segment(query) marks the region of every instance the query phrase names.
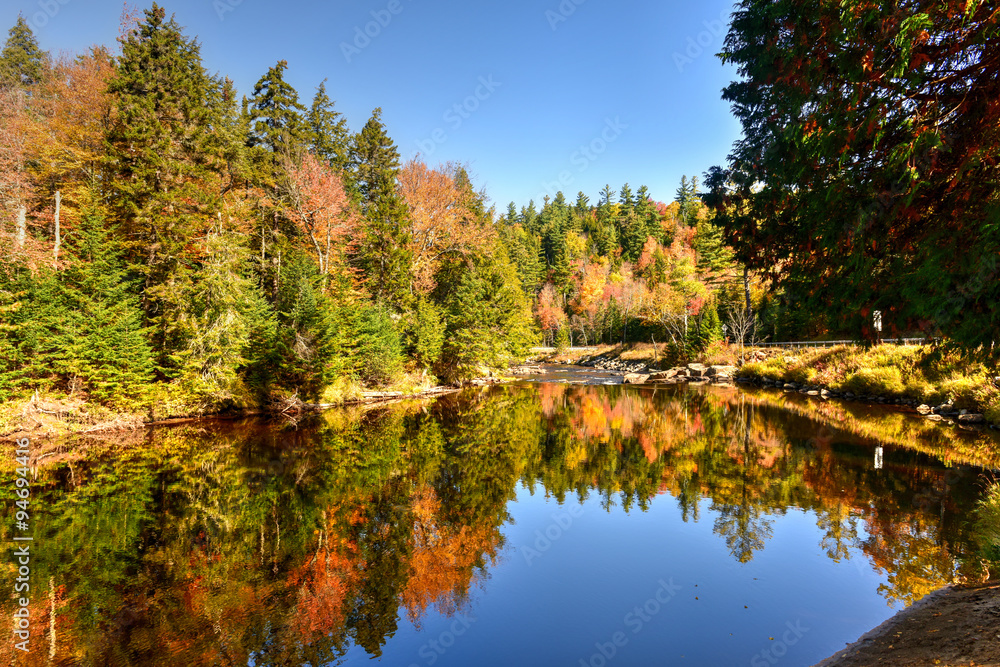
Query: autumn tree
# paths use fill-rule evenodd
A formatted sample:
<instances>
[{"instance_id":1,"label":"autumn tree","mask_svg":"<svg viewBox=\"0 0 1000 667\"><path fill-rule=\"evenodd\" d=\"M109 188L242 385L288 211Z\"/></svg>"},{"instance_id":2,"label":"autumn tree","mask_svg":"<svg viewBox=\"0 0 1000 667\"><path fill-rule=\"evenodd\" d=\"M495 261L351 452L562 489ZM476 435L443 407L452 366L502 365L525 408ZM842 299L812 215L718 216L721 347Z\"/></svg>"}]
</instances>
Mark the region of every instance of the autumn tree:
<instances>
[{"instance_id":1,"label":"autumn tree","mask_svg":"<svg viewBox=\"0 0 1000 667\"><path fill-rule=\"evenodd\" d=\"M1000 320L997 256L1000 249L997 152L1000 141L1000 19L993 4L977 2L955 4L924 0L902 5L872 6L855 0L835 5L794 0L745 0L739 3L721 58L736 67L741 77L723 92L743 126L744 138L735 145L727 168L714 168L709 177L710 201L740 262L766 272L802 298L797 308L842 322L853 333L874 338L870 320L873 309L883 311L887 332L919 329L929 334L939 332L967 346L991 345Z\"/></svg>"},{"instance_id":2,"label":"autumn tree","mask_svg":"<svg viewBox=\"0 0 1000 667\"><path fill-rule=\"evenodd\" d=\"M458 169L454 164L431 170L424 162L412 160L405 165L399 175L400 191L407 204L412 222L409 247L412 264L413 287L416 291L426 294L435 287L437 273L441 261L447 258L467 261L494 240L495 232L475 218L466 192L459 187L455 177Z\"/></svg>"},{"instance_id":3,"label":"autumn tree","mask_svg":"<svg viewBox=\"0 0 1000 667\"><path fill-rule=\"evenodd\" d=\"M346 254L348 241L353 240L357 219L344 185L342 176L311 153L302 154L298 164L291 158L285 158L283 168L283 188L287 202L289 216L296 226L308 240L316 259L320 275L327 276Z\"/></svg>"}]
</instances>

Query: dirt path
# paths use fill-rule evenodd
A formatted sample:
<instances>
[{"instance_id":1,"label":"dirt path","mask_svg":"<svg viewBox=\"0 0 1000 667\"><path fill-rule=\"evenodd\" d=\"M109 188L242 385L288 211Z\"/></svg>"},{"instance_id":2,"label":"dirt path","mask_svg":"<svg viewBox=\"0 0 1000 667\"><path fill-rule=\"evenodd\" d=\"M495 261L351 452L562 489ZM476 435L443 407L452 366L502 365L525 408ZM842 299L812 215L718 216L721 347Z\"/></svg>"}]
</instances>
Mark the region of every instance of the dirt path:
<instances>
[{"instance_id":1,"label":"dirt path","mask_svg":"<svg viewBox=\"0 0 1000 667\"><path fill-rule=\"evenodd\" d=\"M952 667L971 665L986 667L1000 667L1000 580L970 588L949 587L932 594L893 617L848 647L813 667L868 667L878 665L901 667L931 666Z\"/></svg>"}]
</instances>

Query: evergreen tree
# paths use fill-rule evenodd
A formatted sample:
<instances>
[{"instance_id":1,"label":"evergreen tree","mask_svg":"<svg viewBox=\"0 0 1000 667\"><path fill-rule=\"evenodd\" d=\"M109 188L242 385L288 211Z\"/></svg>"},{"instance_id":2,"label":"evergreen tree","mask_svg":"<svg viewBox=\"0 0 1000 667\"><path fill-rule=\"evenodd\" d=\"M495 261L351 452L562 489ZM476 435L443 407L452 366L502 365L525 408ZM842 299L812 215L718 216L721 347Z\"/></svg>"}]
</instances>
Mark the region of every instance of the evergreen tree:
<instances>
[{"instance_id":1,"label":"evergreen tree","mask_svg":"<svg viewBox=\"0 0 1000 667\"><path fill-rule=\"evenodd\" d=\"M628 183L625 183L622 188L619 195L619 201L622 214L633 209L635 205L635 200L631 189Z\"/></svg>"},{"instance_id":2,"label":"evergreen tree","mask_svg":"<svg viewBox=\"0 0 1000 667\"><path fill-rule=\"evenodd\" d=\"M361 199L361 208L366 220L364 234L356 258L367 280L367 287L376 301L404 306L410 295L409 283L411 254L408 248L412 225L407 204L400 193L398 185L399 155L397 148L388 136L381 120L381 109L377 108L360 133L354 136L351 149L351 162L355 183Z\"/></svg>"},{"instance_id":3,"label":"evergreen tree","mask_svg":"<svg viewBox=\"0 0 1000 667\"><path fill-rule=\"evenodd\" d=\"M346 170L349 164L349 142L350 138L346 120L340 113L334 110L335 103L328 97L324 80L318 87L311 106L306 117L307 137L309 150L315 155L340 171Z\"/></svg>"},{"instance_id":4,"label":"evergreen tree","mask_svg":"<svg viewBox=\"0 0 1000 667\"><path fill-rule=\"evenodd\" d=\"M636 194L636 202L635 206L636 216L639 222L645 229L645 233L647 237L651 236L661 243L663 240L663 232L661 224L659 212L650 197L649 189L644 185L639 188Z\"/></svg>"},{"instance_id":5,"label":"evergreen tree","mask_svg":"<svg viewBox=\"0 0 1000 667\"><path fill-rule=\"evenodd\" d=\"M31 86L41 81L44 71L45 55L39 47L33 32L23 16L19 14L16 23L9 31L9 35L3 49L0 53L0 87L14 87Z\"/></svg>"},{"instance_id":6,"label":"evergreen tree","mask_svg":"<svg viewBox=\"0 0 1000 667\"><path fill-rule=\"evenodd\" d=\"M403 356L401 339L389 312L384 306L374 305L366 308L360 315L357 333L357 372L363 380L378 384L387 384L396 380L403 371Z\"/></svg>"},{"instance_id":7,"label":"evergreen tree","mask_svg":"<svg viewBox=\"0 0 1000 667\"><path fill-rule=\"evenodd\" d=\"M602 190L600 194L600 200L599 204L605 206L610 206L614 205L615 201L615 194L608 183Z\"/></svg>"},{"instance_id":8,"label":"evergreen tree","mask_svg":"<svg viewBox=\"0 0 1000 667\"><path fill-rule=\"evenodd\" d=\"M130 268L144 276L144 307L148 322L154 326L154 342L162 364L168 365L164 327L178 315L164 307L165 301L182 304L175 290L191 267L192 240L204 231L205 221L214 218L221 189L219 174L226 166L215 135L217 115L208 105L214 83L202 67L198 43L185 37L174 19L166 20L164 10L155 3L145 14L145 20L123 38L121 54L108 90L114 97L115 112L106 137L106 161L110 175L108 200L118 232L125 241Z\"/></svg>"},{"instance_id":9,"label":"evergreen tree","mask_svg":"<svg viewBox=\"0 0 1000 667\"><path fill-rule=\"evenodd\" d=\"M497 244L490 256L482 258L474 268L463 275L459 286L447 303L448 313L448 330L442 358L440 376L448 381L478 375L481 366L500 366L515 358L521 358L529 346L535 342L530 309L517 278L516 271L501 245Z\"/></svg>"},{"instance_id":10,"label":"evergreen tree","mask_svg":"<svg viewBox=\"0 0 1000 667\"><path fill-rule=\"evenodd\" d=\"M698 181L697 177L693 177L689 183L687 176L682 176L681 184L677 191L675 200L680 206L680 217L682 221L690 227L694 227L697 222L697 212L700 201L698 195Z\"/></svg>"},{"instance_id":11,"label":"evergreen tree","mask_svg":"<svg viewBox=\"0 0 1000 667\"><path fill-rule=\"evenodd\" d=\"M435 304L425 298L420 298L410 316L410 322L405 336L409 355L424 369L433 368L439 361L443 347L446 324Z\"/></svg>"},{"instance_id":12,"label":"evergreen tree","mask_svg":"<svg viewBox=\"0 0 1000 667\"><path fill-rule=\"evenodd\" d=\"M45 380L56 374L63 389L74 389L77 382L94 400L119 404L142 395L153 376L152 352L144 336L142 316L119 256L120 249L105 228L103 219L88 213L67 242L69 265L63 272L49 272L38 282L34 297L34 327L37 335L31 337L29 359L33 377Z\"/></svg>"}]
</instances>

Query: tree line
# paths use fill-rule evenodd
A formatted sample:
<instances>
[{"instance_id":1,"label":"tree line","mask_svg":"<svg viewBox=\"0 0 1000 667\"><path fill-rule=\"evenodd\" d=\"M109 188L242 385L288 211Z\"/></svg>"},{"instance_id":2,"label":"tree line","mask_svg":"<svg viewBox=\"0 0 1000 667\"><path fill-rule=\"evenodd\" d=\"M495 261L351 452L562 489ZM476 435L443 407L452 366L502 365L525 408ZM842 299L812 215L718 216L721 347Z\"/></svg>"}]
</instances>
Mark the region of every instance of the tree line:
<instances>
[{"instance_id":1,"label":"tree line","mask_svg":"<svg viewBox=\"0 0 1000 667\"><path fill-rule=\"evenodd\" d=\"M0 198L5 221L0 239L0 396L7 398L42 391L65 392L119 405L148 399L180 412L253 404L281 395L320 400L351 381L385 385L410 372L455 381L521 356L534 339L530 302L493 220L493 210L461 164L431 167L416 159L404 164L376 109L360 131L352 133L321 82L308 106L285 79L288 63L278 62L241 98L231 80L206 72L198 45L161 6L156 5L123 23L118 54L102 46L70 58L43 53L23 17L11 29L0 59Z\"/></svg>"}]
</instances>

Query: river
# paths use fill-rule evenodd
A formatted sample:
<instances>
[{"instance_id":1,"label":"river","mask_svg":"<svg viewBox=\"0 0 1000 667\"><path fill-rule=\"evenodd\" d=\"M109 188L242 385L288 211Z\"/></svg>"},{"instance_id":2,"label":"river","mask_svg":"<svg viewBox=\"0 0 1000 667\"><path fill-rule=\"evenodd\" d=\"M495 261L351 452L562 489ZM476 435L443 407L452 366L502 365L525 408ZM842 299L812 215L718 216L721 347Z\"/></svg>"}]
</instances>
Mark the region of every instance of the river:
<instances>
[{"instance_id":1,"label":"river","mask_svg":"<svg viewBox=\"0 0 1000 667\"><path fill-rule=\"evenodd\" d=\"M998 467L1000 444L987 432L949 429L897 411L741 388L621 386L613 376L585 369L562 369L507 385L470 389L438 399L332 411L299 421L206 421L118 436L36 444L31 491L31 645L25 656L6 643L2 657L26 665L288 665L488 666L812 665L941 585L983 576L970 514L983 489L983 469ZM10 560L3 584L12 590L16 570ZM14 506L13 484L3 489L6 506ZM10 544L15 526L7 517L4 539Z\"/></svg>"}]
</instances>

